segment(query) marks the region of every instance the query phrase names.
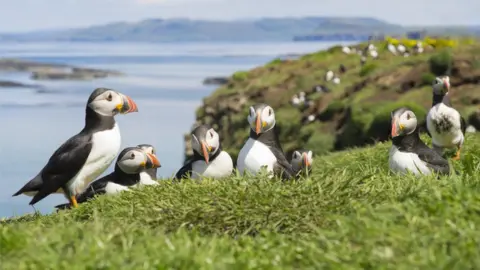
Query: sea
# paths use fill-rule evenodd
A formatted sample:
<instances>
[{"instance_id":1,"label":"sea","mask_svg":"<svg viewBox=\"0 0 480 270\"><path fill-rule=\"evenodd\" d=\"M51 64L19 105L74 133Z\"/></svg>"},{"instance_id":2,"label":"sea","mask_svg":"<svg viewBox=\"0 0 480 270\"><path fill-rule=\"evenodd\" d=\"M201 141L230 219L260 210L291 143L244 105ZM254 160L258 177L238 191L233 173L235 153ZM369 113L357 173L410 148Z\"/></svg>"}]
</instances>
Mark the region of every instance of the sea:
<instances>
[{"instance_id":1,"label":"sea","mask_svg":"<svg viewBox=\"0 0 480 270\"><path fill-rule=\"evenodd\" d=\"M303 54L327 48L344 42L285 42L217 43L114 43L59 42L55 43L0 43L0 58L14 58L41 62L66 64L84 67L117 70L123 72L127 76L84 81L35 81L30 79L29 72L0 72L0 80L7 80L30 84L40 84L44 87L42 91L24 88L0 88L0 218L16 216L39 211L44 214L51 213L57 204L66 202L65 196L54 194L35 204L35 209L28 205L31 197L23 195L12 197L14 193L41 170L55 150L66 140L83 129L85 105L89 95L97 87L111 88L131 96L137 103L139 112L116 117L121 131L122 148L145 143L154 145L162 167L157 170L159 178L169 178L182 166L184 146L183 134L188 133L195 119L195 111L205 97L211 94L218 86L208 86L201 84L205 77L226 76L240 70L248 70L279 57L291 54ZM112 171L113 164L104 174Z\"/></svg>"}]
</instances>

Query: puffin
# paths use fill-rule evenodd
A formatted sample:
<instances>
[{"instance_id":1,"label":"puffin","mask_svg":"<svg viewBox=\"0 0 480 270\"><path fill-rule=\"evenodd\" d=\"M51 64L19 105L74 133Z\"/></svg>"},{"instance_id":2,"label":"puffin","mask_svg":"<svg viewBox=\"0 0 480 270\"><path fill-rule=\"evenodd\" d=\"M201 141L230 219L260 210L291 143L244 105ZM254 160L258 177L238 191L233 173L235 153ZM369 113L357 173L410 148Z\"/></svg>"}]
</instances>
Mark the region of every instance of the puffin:
<instances>
[{"instance_id":1,"label":"puffin","mask_svg":"<svg viewBox=\"0 0 480 270\"><path fill-rule=\"evenodd\" d=\"M461 148L464 142L464 135L466 131L466 121L457 110L452 107L449 96L450 83L448 76L442 76L435 79L432 86L433 88L433 97L432 106L427 115L426 120L427 133L432 139L432 145L434 149L441 153L444 148L456 148L457 150L453 160L460 160Z\"/></svg>"},{"instance_id":2,"label":"puffin","mask_svg":"<svg viewBox=\"0 0 480 270\"><path fill-rule=\"evenodd\" d=\"M85 125L79 133L71 137L56 150L38 174L12 196L17 196L21 194L33 196L29 204L33 205L52 193L63 193L73 206L77 206L76 196L83 191L85 187L106 170L114 160L120 150L121 144L121 137L119 128L114 117L118 114L126 114L138 111L137 105L130 97L112 89L104 88L97 88L90 95L87 102L85 111Z\"/></svg>"},{"instance_id":3,"label":"puffin","mask_svg":"<svg viewBox=\"0 0 480 270\"><path fill-rule=\"evenodd\" d=\"M140 180L139 185L158 185L158 182L156 181L157 177L157 168L159 168L162 166L157 166L159 167L150 168L146 170L141 171L140 174ZM156 156L156 151L153 145L147 144L141 144L136 146L140 148L143 150L147 153L151 155Z\"/></svg>"},{"instance_id":4,"label":"puffin","mask_svg":"<svg viewBox=\"0 0 480 270\"><path fill-rule=\"evenodd\" d=\"M439 153L429 147L420 139L417 124L417 119L413 111L406 107L402 107L391 112L391 127L392 145L389 154L389 167L391 171L402 174L407 174L409 171L416 175L428 175L434 173L441 175L445 175L450 173L450 169L448 161L442 157Z\"/></svg>"},{"instance_id":5,"label":"puffin","mask_svg":"<svg viewBox=\"0 0 480 270\"><path fill-rule=\"evenodd\" d=\"M191 131L191 143L194 154L191 160L188 161L175 175L174 179L190 178L195 179L206 177L217 179L223 178L231 175L233 171L233 161L230 155L222 149L220 141L219 134L209 125L204 124L198 126Z\"/></svg>"},{"instance_id":6,"label":"puffin","mask_svg":"<svg viewBox=\"0 0 480 270\"><path fill-rule=\"evenodd\" d=\"M292 168L296 175L300 175L307 176L311 174L312 170L313 159L313 155L312 151L308 150L295 150L292 155L291 164Z\"/></svg>"},{"instance_id":7,"label":"puffin","mask_svg":"<svg viewBox=\"0 0 480 270\"><path fill-rule=\"evenodd\" d=\"M250 127L250 134L248 139L240 151L237 160L237 169L242 176L247 171L253 175L257 174L262 168L266 168L270 178L274 176L281 176L284 180L292 178L295 174L290 164L286 158L283 150L280 144L275 126L276 123L274 109L268 105L263 103L259 103L249 108L248 122Z\"/></svg>"},{"instance_id":8,"label":"puffin","mask_svg":"<svg viewBox=\"0 0 480 270\"><path fill-rule=\"evenodd\" d=\"M122 191L130 190L130 188L137 187L141 182L141 174L148 170L155 169L161 167L159 160L155 155L139 147L127 147L121 151L117 159L114 170L113 172L93 182L81 193L76 195L76 200L78 204L83 203L93 198L97 195L103 195L101 194L111 195L116 194ZM55 208L60 209L70 208L71 204L67 204L56 205Z\"/></svg>"}]
</instances>

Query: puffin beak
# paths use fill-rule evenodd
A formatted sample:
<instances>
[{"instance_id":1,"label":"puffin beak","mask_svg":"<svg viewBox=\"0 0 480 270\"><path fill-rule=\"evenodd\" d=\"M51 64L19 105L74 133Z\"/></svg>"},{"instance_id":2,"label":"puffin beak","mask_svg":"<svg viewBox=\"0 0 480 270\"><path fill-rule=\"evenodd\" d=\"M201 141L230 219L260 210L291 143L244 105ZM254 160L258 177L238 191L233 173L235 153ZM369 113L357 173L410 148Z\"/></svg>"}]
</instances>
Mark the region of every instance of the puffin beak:
<instances>
[{"instance_id":1,"label":"puffin beak","mask_svg":"<svg viewBox=\"0 0 480 270\"><path fill-rule=\"evenodd\" d=\"M303 160L306 167L310 167L311 164L309 163L307 154L305 152L303 155Z\"/></svg>"},{"instance_id":2,"label":"puffin beak","mask_svg":"<svg viewBox=\"0 0 480 270\"><path fill-rule=\"evenodd\" d=\"M255 131L257 135L260 134L261 130L261 116L259 112L257 112L256 123L256 127Z\"/></svg>"},{"instance_id":3,"label":"puffin beak","mask_svg":"<svg viewBox=\"0 0 480 270\"><path fill-rule=\"evenodd\" d=\"M120 95L122 98L122 103L117 105L116 107L119 112L123 114L126 114L134 112L138 112L138 108L135 102L128 96L121 94Z\"/></svg>"},{"instance_id":4,"label":"puffin beak","mask_svg":"<svg viewBox=\"0 0 480 270\"><path fill-rule=\"evenodd\" d=\"M204 158L206 163L208 164L209 162L209 153L212 149L212 147L211 146L207 146L205 142L201 142L201 146Z\"/></svg>"},{"instance_id":5,"label":"puffin beak","mask_svg":"<svg viewBox=\"0 0 480 270\"><path fill-rule=\"evenodd\" d=\"M444 85L447 91L447 93L450 89L450 85L448 81L444 80Z\"/></svg>"},{"instance_id":6,"label":"puffin beak","mask_svg":"<svg viewBox=\"0 0 480 270\"><path fill-rule=\"evenodd\" d=\"M397 121L395 118L392 123L391 132L391 134L392 138L398 136L399 134L397 130Z\"/></svg>"},{"instance_id":7,"label":"puffin beak","mask_svg":"<svg viewBox=\"0 0 480 270\"><path fill-rule=\"evenodd\" d=\"M147 153L147 160L144 166L148 169L154 168L158 168L162 166L161 165L159 161L155 155Z\"/></svg>"}]
</instances>

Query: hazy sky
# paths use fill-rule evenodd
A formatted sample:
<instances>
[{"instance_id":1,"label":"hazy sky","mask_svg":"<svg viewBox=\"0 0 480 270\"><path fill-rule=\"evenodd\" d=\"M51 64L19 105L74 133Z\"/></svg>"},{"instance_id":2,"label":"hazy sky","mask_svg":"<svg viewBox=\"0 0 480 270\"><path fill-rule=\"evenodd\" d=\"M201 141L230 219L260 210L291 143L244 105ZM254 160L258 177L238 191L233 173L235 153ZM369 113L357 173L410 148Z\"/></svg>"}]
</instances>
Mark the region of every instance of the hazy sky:
<instances>
[{"instance_id":1,"label":"hazy sky","mask_svg":"<svg viewBox=\"0 0 480 270\"><path fill-rule=\"evenodd\" d=\"M63 28L85 26L120 21L137 21L148 18L164 18L181 17L219 19L251 18L265 16L273 17L284 16L303 16L307 15L322 16L370 16L405 25L474 24L480 25L480 1L476 0L343 0L0 0L0 32L11 32L55 28Z\"/></svg>"}]
</instances>

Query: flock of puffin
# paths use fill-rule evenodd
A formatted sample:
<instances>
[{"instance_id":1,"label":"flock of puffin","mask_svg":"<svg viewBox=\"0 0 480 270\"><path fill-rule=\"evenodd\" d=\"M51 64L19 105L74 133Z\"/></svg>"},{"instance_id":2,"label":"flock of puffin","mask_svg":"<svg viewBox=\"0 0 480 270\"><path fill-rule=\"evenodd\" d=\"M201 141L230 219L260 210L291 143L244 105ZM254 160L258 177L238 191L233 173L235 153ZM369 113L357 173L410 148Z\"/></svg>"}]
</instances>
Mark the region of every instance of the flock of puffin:
<instances>
[{"instance_id":1,"label":"flock of puffin","mask_svg":"<svg viewBox=\"0 0 480 270\"><path fill-rule=\"evenodd\" d=\"M54 152L43 169L17 192L13 196L22 194L33 197L29 204L33 205L52 193L63 193L70 203L55 206L59 209L74 207L100 194L115 194L122 191L141 186L159 184L156 180L156 170L161 166L152 145L144 144L126 148L117 155L121 146L121 138L119 129L114 117L118 114L126 114L138 111L136 103L129 97L112 89L98 88L91 93L86 105L85 126L80 132L69 139ZM420 140L416 115L409 109L404 107L391 112L391 127L392 145L389 157L389 166L392 171L400 173L427 174L450 174L449 162L441 155L444 148L457 148L456 161L460 158L461 148L464 142L465 121L450 103L449 94L450 85L448 76L436 78L433 84L433 103L426 120L428 133L432 138L433 149ZM285 180L303 177L311 173L313 160L312 151L304 150L294 151L291 161L288 161L277 136L275 113L271 106L262 103L251 106L247 118L250 128L249 138L239 152L236 168L241 175L247 174L253 175L265 170L270 178L276 176ZM230 155L222 149L218 133L208 125L200 125L192 130L191 137L194 156L175 174L175 179L207 177L217 179L230 176L234 171L233 161ZM95 181L110 165L117 156L114 172Z\"/></svg>"}]
</instances>

